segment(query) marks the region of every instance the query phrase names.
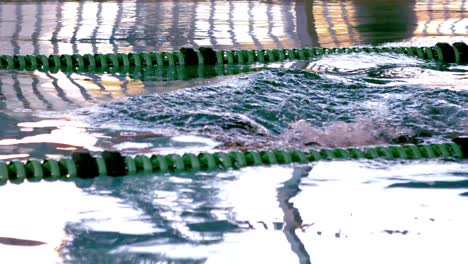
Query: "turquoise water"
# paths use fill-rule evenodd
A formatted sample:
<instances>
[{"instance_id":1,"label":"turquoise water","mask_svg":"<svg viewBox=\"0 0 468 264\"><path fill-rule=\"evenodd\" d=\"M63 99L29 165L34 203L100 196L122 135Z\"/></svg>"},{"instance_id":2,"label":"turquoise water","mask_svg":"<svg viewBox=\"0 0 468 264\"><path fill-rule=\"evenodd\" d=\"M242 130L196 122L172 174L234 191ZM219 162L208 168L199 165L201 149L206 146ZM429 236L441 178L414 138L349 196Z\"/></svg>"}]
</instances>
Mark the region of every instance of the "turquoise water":
<instances>
[{"instance_id":1,"label":"turquoise water","mask_svg":"<svg viewBox=\"0 0 468 264\"><path fill-rule=\"evenodd\" d=\"M222 172L143 175L119 178L101 177L91 180L10 184L1 187L0 260L6 263L244 263L391 263L399 262L464 263L464 245L467 241L468 162L452 160L403 161L324 161L303 165L260 167ZM468 134L468 66L435 63L393 54L338 54L311 60L245 67L230 67L223 69L236 75L179 80L163 77L168 73L62 74L0 72L0 158L4 160L69 156L72 150L85 149L92 151L117 150L127 154L180 153L219 150L358 146L397 143L442 142ZM453 42L466 40L468 29L467 4L462 1L389 1L385 3L362 1L277 1L270 3L247 1L197 1L182 4L171 1L127 1L122 2L0 3L1 54L116 52L167 50L184 46L212 46L220 48L254 48L370 45L432 46L439 41ZM215 69L207 68L190 70L210 77Z\"/></svg>"}]
</instances>

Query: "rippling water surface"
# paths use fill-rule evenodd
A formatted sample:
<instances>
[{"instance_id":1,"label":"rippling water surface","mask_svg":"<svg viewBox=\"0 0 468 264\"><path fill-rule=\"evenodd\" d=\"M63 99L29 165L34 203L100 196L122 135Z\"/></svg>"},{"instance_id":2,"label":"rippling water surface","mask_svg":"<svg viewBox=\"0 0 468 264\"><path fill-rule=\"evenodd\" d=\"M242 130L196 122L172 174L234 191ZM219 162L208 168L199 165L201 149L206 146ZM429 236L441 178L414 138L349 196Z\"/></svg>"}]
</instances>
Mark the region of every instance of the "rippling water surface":
<instances>
[{"instance_id":1,"label":"rippling water surface","mask_svg":"<svg viewBox=\"0 0 468 264\"><path fill-rule=\"evenodd\" d=\"M323 161L306 165L261 167L222 172L151 175L118 178L100 177L93 180L8 184L0 188L2 216L0 220L0 259L6 263L310 263L393 263L397 262L464 263L464 245L467 241L468 162L451 160L411 161L380 161ZM0 160L68 157L73 150L84 149L92 151L117 150L129 155L229 150L357 146L398 143L445 142L455 137L468 135L468 66L434 63L395 54L361 54L330 55L312 60L263 65L222 67L223 76L214 76L218 69L208 67L127 73L94 74L23 72L0 71ZM280 48L314 46L407 45L430 46L440 41L452 42L465 40L468 35L467 3L460 1L308 1L197 1L189 2L167 1L0 3L0 54L98 53L170 50L185 46L211 46L222 49L245 48Z\"/></svg>"}]
</instances>

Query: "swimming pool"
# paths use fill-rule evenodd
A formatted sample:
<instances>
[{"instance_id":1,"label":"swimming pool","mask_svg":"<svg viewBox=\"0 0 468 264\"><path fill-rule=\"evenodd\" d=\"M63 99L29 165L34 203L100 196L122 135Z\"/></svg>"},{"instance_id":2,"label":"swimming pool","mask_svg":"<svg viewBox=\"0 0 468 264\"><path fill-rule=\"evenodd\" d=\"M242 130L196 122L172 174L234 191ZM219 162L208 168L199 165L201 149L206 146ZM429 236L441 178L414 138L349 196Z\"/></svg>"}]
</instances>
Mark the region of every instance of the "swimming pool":
<instances>
[{"instance_id":1,"label":"swimming pool","mask_svg":"<svg viewBox=\"0 0 468 264\"><path fill-rule=\"evenodd\" d=\"M93 180L8 184L0 188L3 212L0 222L0 258L5 262L28 263L32 261L44 263L259 263L338 263L343 262L378 263L413 262L440 263L463 263L466 234L467 163L454 160L400 161L322 161L305 165L260 167L220 172L181 173L166 175L146 175L119 178L99 177ZM139 78L125 74L77 74L0 71L1 122L0 157L4 159L54 158L69 155L72 150L85 149L93 151L117 150L130 155L140 153L178 153L221 150L302 147L318 144L325 146L348 146L384 144L401 135L410 135L423 142L442 142L468 133L468 67L464 65L444 65L395 54L359 54L326 55L315 60L259 65L255 72L201 79L160 81L157 75ZM0 4L0 54L104 53L172 50L189 46L208 46L221 49L253 49L316 46L325 47L363 45L431 46L438 42L466 41L468 21L465 17L468 5L462 1L389 1L385 3L362 1L278 1L266 2L244 1L194 1L189 3L173 1L126 1L122 2L46 2L41 4L8 2ZM413 184L428 181L431 185Z\"/></svg>"}]
</instances>

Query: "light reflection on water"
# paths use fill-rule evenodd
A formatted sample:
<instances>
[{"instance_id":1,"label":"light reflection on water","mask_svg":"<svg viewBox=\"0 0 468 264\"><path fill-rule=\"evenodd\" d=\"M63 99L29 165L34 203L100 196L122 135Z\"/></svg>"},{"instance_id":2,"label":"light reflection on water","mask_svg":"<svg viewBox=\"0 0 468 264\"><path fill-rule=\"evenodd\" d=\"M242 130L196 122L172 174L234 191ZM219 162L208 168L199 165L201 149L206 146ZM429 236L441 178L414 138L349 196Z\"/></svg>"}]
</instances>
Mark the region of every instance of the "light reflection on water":
<instances>
[{"instance_id":1,"label":"light reflection on water","mask_svg":"<svg viewBox=\"0 0 468 264\"><path fill-rule=\"evenodd\" d=\"M297 257L292 252L284 233L274 226L282 223L283 215L276 198L280 187L297 168L277 166L209 174L161 176L115 179L104 177L96 179L91 187L85 187L90 183L37 183L3 186L0 195L1 200L16 202L5 203L2 208L10 213L2 217L3 226L9 226L8 230L2 228L2 235L45 242L43 246L18 248L6 247L2 256L19 260L31 259L58 260L60 255L52 249L56 248L84 262L94 260L126 259L179 260L205 260L209 263L297 262ZM458 194L467 190L387 189L388 184L413 180L453 180L467 178L459 174L467 169L467 163L439 162L382 162L362 163L337 161L312 164L312 169L299 185L300 191L291 201L301 214L303 228L297 227L296 232L313 262L332 263L347 261L369 263L377 261L384 263L405 260L422 260L427 263L438 263L442 260L448 260L452 263L462 263L464 251L460 249L468 234L465 226L468 216L464 210L456 210L467 207L468 200L458 198ZM24 199L24 192L32 199ZM18 252L29 252L17 257ZM100 256L105 251L111 255Z\"/></svg>"},{"instance_id":2,"label":"light reflection on water","mask_svg":"<svg viewBox=\"0 0 468 264\"><path fill-rule=\"evenodd\" d=\"M230 49L235 48L284 48L314 46L327 47L390 43L403 41L405 45L432 45L438 41L454 42L466 39L468 22L463 11L468 9L466 1L453 1L449 4L445 1L404 1L398 0L377 4L372 1L357 0L353 1L276 1L272 4L252 1L223 2L215 1L194 1L190 2L166 1L84 2L0 3L0 54L70 54L130 52L172 50L189 46L207 46ZM89 74L85 77L77 74L44 74L36 72L31 74L16 74L1 72L0 97L3 95L6 106L2 108L14 111L44 109L61 110L86 104L149 92L157 92L164 84L149 82L134 82L123 76L104 76Z\"/></svg>"},{"instance_id":3,"label":"light reflection on water","mask_svg":"<svg viewBox=\"0 0 468 264\"><path fill-rule=\"evenodd\" d=\"M466 194L467 162L436 161L422 162L340 162L311 163L312 170L297 182L292 175L306 171L305 167L274 166L224 172L171 175L147 175L114 179L108 177L70 182L9 184L1 187L0 258L3 262L27 263L158 262L205 263L339 263L348 262L371 263L419 262L434 263L462 263L467 234ZM260 73L205 79L161 82L151 76L142 77L135 74L85 74L0 72L0 160L69 156L71 150L84 148L89 150L116 149L128 154L212 151L216 148L235 148L237 143L263 147L279 143L290 146L296 143L277 136L286 130L280 123L295 126L307 115L317 132L353 110L381 118L384 125L400 116L414 126L428 125L424 115L437 119L431 128L436 136L430 140L445 140L468 131L466 112L466 66L440 65L402 56L358 54L324 57L314 61L271 65ZM439 41L453 42L467 40L467 1L366 1L298 1L153 1L0 3L0 54L105 53L173 50L182 47L210 46L221 49L289 48L310 46L397 45L429 46ZM191 108L190 102L222 120L209 123L202 134L192 127L200 113ZM459 182L459 188L404 188L404 183L413 182ZM232 103L239 93L258 94L264 101L246 95L239 104ZM251 130L228 134L240 124L249 125ZM214 98L222 102L211 109L202 108ZM186 111L189 117L185 124L174 116ZM360 95L359 99L333 89L337 87ZM375 126L355 126L378 133L379 123ZM181 125L175 127L158 125L161 120ZM288 108L280 118L268 113ZM230 147L223 139L237 136ZM227 128L216 130L227 116ZM416 94L421 97L414 104L407 102ZM165 108L173 108L173 115L165 116ZM175 94L186 101L171 101ZM401 183L400 188L386 188L395 183ZM339 101L348 96L355 101ZM312 101L324 97L330 101ZM251 114L260 108L258 117ZM251 87L259 83L266 87ZM133 113L121 114L133 108ZM403 91L412 88L414 93Z\"/></svg>"}]
</instances>

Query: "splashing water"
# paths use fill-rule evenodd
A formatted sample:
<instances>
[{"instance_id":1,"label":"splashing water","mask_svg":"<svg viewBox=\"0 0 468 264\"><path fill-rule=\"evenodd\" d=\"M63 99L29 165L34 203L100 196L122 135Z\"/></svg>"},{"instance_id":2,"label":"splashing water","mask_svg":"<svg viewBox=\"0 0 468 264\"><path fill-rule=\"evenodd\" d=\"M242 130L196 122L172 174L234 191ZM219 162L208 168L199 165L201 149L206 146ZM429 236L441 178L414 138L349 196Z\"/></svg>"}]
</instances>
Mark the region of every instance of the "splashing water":
<instances>
[{"instance_id":1,"label":"splashing water","mask_svg":"<svg viewBox=\"0 0 468 264\"><path fill-rule=\"evenodd\" d=\"M383 144L387 144L400 137L412 134L411 129L399 129L387 126L377 121L367 120L362 118L358 118L355 122L350 123L339 121L326 123L323 127L313 127L303 119L291 124L290 129L284 132L281 136L282 141L280 147L291 146L301 147L308 146L333 147L342 147L361 146Z\"/></svg>"}]
</instances>

